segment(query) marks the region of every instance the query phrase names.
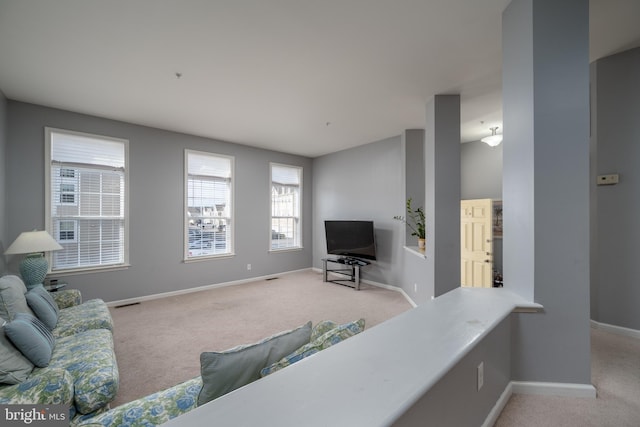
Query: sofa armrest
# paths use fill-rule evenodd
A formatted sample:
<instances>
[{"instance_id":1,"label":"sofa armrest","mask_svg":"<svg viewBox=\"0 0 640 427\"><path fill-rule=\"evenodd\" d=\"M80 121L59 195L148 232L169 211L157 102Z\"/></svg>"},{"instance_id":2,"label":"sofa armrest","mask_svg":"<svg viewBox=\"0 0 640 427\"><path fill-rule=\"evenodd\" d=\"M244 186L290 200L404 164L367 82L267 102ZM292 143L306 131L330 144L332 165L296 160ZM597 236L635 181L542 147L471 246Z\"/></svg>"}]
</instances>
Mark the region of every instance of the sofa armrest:
<instances>
[{"instance_id":1,"label":"sofa armrest","mask_svg":"<svg viewBox=\"0 0 640 427\"><path fill-rule=\"evenodd\" d=\"M51 295L57 304L60 309L62 309L82 304L82 299L80 291L76 289L69 289L67 290L61 290L56 292L52 292Z\"/></svg>"},{"instance_id":2,"label":"sofa armrest","mask_svg":"<svg viewBox=\"0 0 640 427\"><path fill-rule=\"evenodd\" d=\"M20 384L0 386L0 404L62 404L72 407L74 396L74 380L70 373L64 369L58 368L45 368L36 373L29 376L29 378Z\"/></svg>"},{"instance_id":3,"label":"sofa armrest","mask_svg":"<svg viewBox=\"0 0 640 427\"><path fill-rule=\"evenodd\" d=\"M97 415L78 415L71 421L71 426L78 427L97 427L126 425L128 427L138 427L162 424L197 407L197 398L202 386L202 377L197 377L167 389L127 403Z\"/></svg>"}]
</instances>

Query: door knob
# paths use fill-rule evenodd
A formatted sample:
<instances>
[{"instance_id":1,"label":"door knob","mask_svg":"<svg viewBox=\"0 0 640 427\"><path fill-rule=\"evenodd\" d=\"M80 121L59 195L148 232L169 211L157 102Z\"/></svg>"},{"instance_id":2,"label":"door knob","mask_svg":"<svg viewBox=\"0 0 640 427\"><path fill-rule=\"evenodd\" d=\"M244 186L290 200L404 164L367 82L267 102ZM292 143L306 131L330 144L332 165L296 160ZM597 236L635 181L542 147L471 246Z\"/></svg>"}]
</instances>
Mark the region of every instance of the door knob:
<instances>
[{"instance_id":1,"label":"door knob","mask_svg":"<svg viewBox=\"0 0 640 427\"><path fill-rule=\"evenodd\" d=\"M486 259L485 262L485 263L489 263L492 261L490 259Z\"/></svg>"}]
</instances>

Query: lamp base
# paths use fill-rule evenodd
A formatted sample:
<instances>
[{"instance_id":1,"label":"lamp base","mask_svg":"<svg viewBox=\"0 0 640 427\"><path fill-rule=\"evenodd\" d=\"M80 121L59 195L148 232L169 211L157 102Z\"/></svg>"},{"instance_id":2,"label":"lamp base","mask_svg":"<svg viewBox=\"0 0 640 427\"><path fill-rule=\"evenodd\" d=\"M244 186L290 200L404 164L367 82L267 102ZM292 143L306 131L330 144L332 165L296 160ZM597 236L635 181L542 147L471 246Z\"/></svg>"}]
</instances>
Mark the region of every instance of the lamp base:
<instances>
[{"instance_id":1,"label":"lamp base","mask_svg":"<svg viewBox=\"0 0 640 427\"><path fill-rule=\"evenodd\" d=\"M21 262L19 267L20 273L27 289L29 289L39 284L43 283L44 279L46 276L49 267L47 259L40 253L27 255Z\"/></svg>"}]
</instances>

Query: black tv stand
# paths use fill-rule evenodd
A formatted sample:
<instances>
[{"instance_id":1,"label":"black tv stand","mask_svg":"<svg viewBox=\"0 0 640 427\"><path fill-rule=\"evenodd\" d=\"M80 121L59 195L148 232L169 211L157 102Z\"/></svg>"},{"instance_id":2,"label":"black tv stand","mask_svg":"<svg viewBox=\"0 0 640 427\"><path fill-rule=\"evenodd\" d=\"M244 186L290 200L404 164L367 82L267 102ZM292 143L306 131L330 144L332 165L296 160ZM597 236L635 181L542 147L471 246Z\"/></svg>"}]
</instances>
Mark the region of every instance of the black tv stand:
<instances>
[{"instance_id":1,"label":"black tv stand","mask_svg":"<svg viewBox=\"0 0 640 427\"><path fill-rule=\"evenodd\" d=\"M360 267L371 264L367 261L348 257L342 257L340 258L326 258L322 259L323 263L323 281L350 287L360 291ZM328 274L332 273L348 277L344 279L329 279ZM328 268L327 263L341 264L347 268Z\"/></svg>"}]
</instances>

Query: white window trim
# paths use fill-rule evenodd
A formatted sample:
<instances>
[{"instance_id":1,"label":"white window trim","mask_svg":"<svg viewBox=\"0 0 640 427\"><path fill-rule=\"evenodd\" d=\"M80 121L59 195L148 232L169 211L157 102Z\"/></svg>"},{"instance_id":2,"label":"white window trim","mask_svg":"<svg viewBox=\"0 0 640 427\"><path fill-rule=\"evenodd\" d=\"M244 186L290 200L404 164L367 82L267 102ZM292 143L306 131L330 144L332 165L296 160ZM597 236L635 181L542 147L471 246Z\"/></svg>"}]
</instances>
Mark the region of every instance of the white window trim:
<instances>
[{"instance_id":1,"label":"white window trim","mask_svg":"<svg viewBox=\"0 0 640 427\"><path fill-rule=\"evenodd\" d=\"M189 263L219 259L230 258L235 256L235 165L235 157L216 153L189 149L185 149L184 153L183 204L183 263ZM188 162L189 154L206 155L229 159L231 172L230 189L231 198L230 205L231 210L230 223L231 235L229 252L193 257L189 257L189 249L188 245L189 241L188 213L188 181L189 177Z\"/></svg>"},{"instance_id":2,"label":"white window trim","mask_svg":"<svg viewBox=\"0 0 640 427\"><path fill-rule=\"evenodd\" d=\"M106 136L50 127L45 127L45 202L45 228L51 236L53 229L51 211L52 195L51 186L51 133L65 133L71 135L100 139L122 143L124 144L124 155L125 159L124 172L125 187L124 204L124 251L122 263L102 266L96 266L51 270L51 254L46 252L46 256L49 263L49 274L56 275L69 274L98 271L119 270L130 267L129 258L129 225L130 221L129 208L129 196L130 192L129 175L129 141L125 139Z\"/></svg>"},{"instance_id":3,"label":"white window trim","mask_svg":"<svg viewBox=\"0 0 640 427\"><path fill-rule=\"evenodd\" d=\"M292 165L274 162L269 162L269 169L268 192L269 219L268 217L268 252L278 253L296 251L304 250L303 233L303 181L304 169L302 166ZM283 248L272 248L272 241L271 234L273 217L272 204L272 199L271 190L273 181L272 172L274 166L294 168L299 170L299 180L300 178L299 189L300 211L299 220L300 234L298 246L295 246Z\"/></svg>"}]
</instances>

